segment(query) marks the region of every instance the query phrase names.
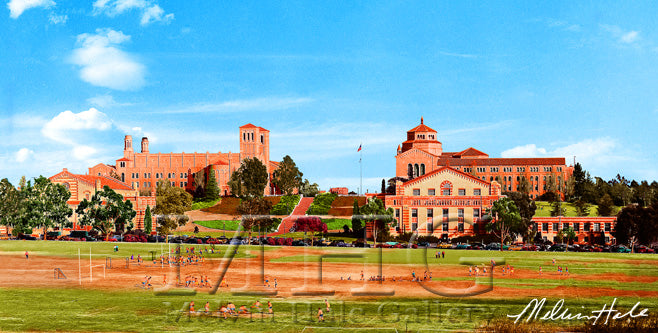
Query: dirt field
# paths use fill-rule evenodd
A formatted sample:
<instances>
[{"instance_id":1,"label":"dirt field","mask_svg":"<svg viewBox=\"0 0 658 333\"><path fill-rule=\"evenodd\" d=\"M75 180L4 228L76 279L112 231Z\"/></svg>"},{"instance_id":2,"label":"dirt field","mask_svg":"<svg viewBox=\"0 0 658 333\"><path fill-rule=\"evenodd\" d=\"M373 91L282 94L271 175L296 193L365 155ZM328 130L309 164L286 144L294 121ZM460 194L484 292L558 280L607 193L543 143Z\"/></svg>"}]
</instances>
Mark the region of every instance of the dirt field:
<instances>
[{"instance_id":1,"label":"dirt field","mask_svg":"<svg viewBox=\"0 0 658 333\"><path fill-rule=\"evenodd\" d=\"M301 262L269 262L275 258L305 254L302 248L288 247L273 251L265 251L264 276L270 279L270 288L264 287L260 278L260 258L234 259L228 269L226 277L229 288L223 287L218 291L233 291L237 288L274 291L274 277L278 281L277 297L291 297L295 288L306 286L309 290L334 290L337 298L352 298L351 289L367 286L373 290L392 290L396 297L432 297L431 293L424 289L419 282L411 282L411 272L422 278L425 270L421 265L385 265L382 272L386 279L382 284L374 281L360 281L360 271L364 271L365 280L378 274L377 266L372 264L336 263L324 263L322 269L323 284L318 283L318 262L308 263L307 267ZM126 269L126 261L115 258L112 263L114 267L105 269L105 278L103 278L103 268L106 259L92 259L93 280L89 278L89 257L82 256L78 273L78 259L33 255L27 261L21 253L0 253L0 287L77 287L99 289L138 290L145 276L150 275L155 288L164 288L163 279L166 274L169 287L173 287L179 269L175 266L154 264L149 259L139 265L133 260ZM514 279L535 279L538 284L547 284L546 288L524 288L494 287L493 291L485 293L479 297L514 298L541 295L556 297L575 297L618 296L658 297L658 291L620 290L608 288L569 287L569 280L578 281L602 280L607 281L653 283L658 280L656 276L630 276L621 273L561 276L547 269L540 278L537 271L515 269ZM183 281L187 275L208 277L213 287L222 271L223 259L210 259L203 263L180 267L180 276ZM423 281L428 288L458 294L469 288L477 289L484 288L469 281ZM432 266L432 277L458 277L469 278L466 266ZM54 279L54 268L60 268L67 279ZM498 268L494 276L497 283L510 277L503 276ZM321 254L327 252L317 250L307 250L306 254ZM212 288L198 288L197 292L209 292Z\"/></svg>"}]
</instances>

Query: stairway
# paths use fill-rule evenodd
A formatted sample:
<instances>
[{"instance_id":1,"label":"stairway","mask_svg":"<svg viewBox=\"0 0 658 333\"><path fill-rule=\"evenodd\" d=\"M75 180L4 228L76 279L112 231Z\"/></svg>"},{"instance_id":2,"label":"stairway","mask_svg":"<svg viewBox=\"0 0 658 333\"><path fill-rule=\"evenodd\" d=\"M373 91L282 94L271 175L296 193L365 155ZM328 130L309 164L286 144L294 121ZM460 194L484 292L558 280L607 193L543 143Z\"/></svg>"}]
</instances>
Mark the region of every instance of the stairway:
<instances>
[{"instance_id":1,"label":"stairway","mask_svg":"<svg viewBox=\"0 0 658 333\"><path fill-rule=\"evenodd\" d=\"M290 215L284 218L276 231L272 233L268 234L268 236L277 236L283 234L288 233L294 225L297 218L306 214L306 212L312 203L314 198L312 197L302 197L299 203L295 207Z\"/></svg>"}]
</instances>

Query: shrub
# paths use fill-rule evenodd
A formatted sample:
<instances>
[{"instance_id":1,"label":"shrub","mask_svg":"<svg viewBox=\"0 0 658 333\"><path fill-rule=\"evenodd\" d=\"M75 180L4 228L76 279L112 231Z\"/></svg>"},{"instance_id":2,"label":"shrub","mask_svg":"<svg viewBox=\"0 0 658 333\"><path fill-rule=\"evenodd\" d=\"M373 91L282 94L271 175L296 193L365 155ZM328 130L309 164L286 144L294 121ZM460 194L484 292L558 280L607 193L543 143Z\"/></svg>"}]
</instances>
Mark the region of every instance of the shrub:
<instances>
[{"instance_id":1,"label":"shrub","mask_svg":"<svg viewBox=\"0 0 658 333\"><path fill-rule=\"evenodd\" d=\"M327 215L330 208L333 202L339 195L332 193L324 193L318 195L314 198L313 202L309 208L306 213L309 215Z\"/></svg>"},{"instance_id":2,"label":"shrub","mask_svg":"<svg viewBox=\"0 0 658 333\"><path fill-rule=\"evenodd\" d=\"M299 195L286 195L281 197L279 202L273 206L270 212L271 215L287 215L291 213L294 208L298 203L300 199Z\"/></svg>"}]
</instances>

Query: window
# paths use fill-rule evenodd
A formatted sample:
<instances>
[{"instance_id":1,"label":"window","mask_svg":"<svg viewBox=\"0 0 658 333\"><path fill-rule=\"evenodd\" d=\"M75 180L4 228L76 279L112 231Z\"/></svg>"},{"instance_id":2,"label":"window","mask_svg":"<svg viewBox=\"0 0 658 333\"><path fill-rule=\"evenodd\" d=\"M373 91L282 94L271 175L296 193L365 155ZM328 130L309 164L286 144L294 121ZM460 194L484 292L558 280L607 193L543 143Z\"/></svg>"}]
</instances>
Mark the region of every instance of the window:
<instances>
[{"instance_id":1,"label":"window","mask_svg":"<svg viewBox=\"0 0 658 333\"><path fill-rule=\"evenodd\" d=\"M580 223L574 223L573 226L574 232L579 232L580 230Z\"/></svg>"},{"instance_id":2,"label":"window","mask_svg":"<svg viewBox=\"0 0 658 333\"><path fill-rule=\"evenodd\" d=\"M543 223L542 225L542 229L544 232L548 232L548 223Z\"/></svg>"},{"instance_id":3,"label":"window","mask_svg":"<svg viewBox=\"0 0 658 333\"><path fill-rule=\"evenodd\" d=\"M553 230L554 232L558 232L559 230L559 224L557 223L553 223Z\"/></svg>"},{"instance_id":4,"label":"window","mask_svg":"<svg viewBox=\"0 0 658 333\"><path fill-rule=\"evenodd\" d=\"M264 143L264 136L265 135L261 134L260 139L261 144Z\"/></svg>"},{"instance_id":5,"label":"window","mask_svg":"<svg viewBox=\"0 0 658 333\"><path fill-rule=\"evenodd\" d=\"M416 231L417 229L418 223L416 222L412 222L411 225L412 231Z\"/></svg>"},{"instance_id":6,"label":"window","mask_svg":"<svg viewBox=\"0 0 658 333\"><path fill-rule=\"evenodd\" d=\"M459 221L463 221L464 219L464 210L463 208L459 208L458 211L458 217Z\"/></svg>"},{"instance_id":7,"label":"window","mask_svg":"<svg viewBox=\"0 0 658 333\"><path fill-rule=\"evenodd\" d=\"M420 189L413 189L413 196L419 196L420 194Z\"/></svg>"},{"instance_id":8,"label":"window","mask_svg":"<svg viewBox=\"0 0 658 333\"><path fill-rule=\"evenodd\" d=\"M428 189L428 195L430 196L434 196L435 194L435 189Z\"/></svg>"},{"instance_id":9,"label":"window","mask_svg":"<svg viewBox=\"0 0 658 333\"><path fill-rule=\"evenodd\" d=\"M474 208L473 211L473 216L474 220L480 218L480 209L478 208Z\"/></svg>"},{"instance_id":10,"label":"window","mask_svg":"<svg viewBox=\"0 0 658 333\"><path fill-rule=\"evenodd\" d=\"M427 211L427 216L428 218L432 218L433 216L433 208L428 208Z\"/></svg>"},{"instance_id":11,"label":"window","mask_svg":"<svg viewBox=\"0 0 658 333\"><path fill-rule=\"evenodd\" d=\"M120 167L125 167L125 162L120 162Z\"/></svg>"},{"instance_id":12,"label":"window","mask_svg":"<svg viewBox=\"0 0 658 333\"><path fill-rule=\"evenodd\" d=\"M449 210L446 208L444 208L442 212L442 216L444 220L447 220L449 216Z\"/></svg>"},{"instance_id":13,"label":"window","mask_svg":"<svg viewBox=\"0 0 658 333\"><path fill-rule=\"evenodd\" d=\"M594 230L592 231L597 232L601 231L600 228L600 224L598 223L594 223L593 228Z\"/></svg>"},{"instance_id":14,"label":"window","mask_svg":"<svg viewBox=\"0 0 658 333\"><path fill-rule=\"evenodd\" d=\"M433 224L428 222L426 226L426 228L428 232L428 233L432 233L434 232L433 225Z\"/></svg>"},{"instance_id":15,"label":"window","mask_svg":"<svg viewBox=\"0 0 658 333\"><path fill-rule=\"evenodd\" d=\"M184 182L181 181L180 183L180 187L183 188L185 187Z\"/></svg>"},{"instance_id":16,"label":"window","mask_svg":"<svg viewBox=\"0 0 658 333\"><path fill-rule=\"evenodd\" d=\"M481 189L474 189L473 191L473 195L477 196L481 195Z\"/></svg>"},{"instance_id":17,"label":"window","mask_svg":"<svg viewBox=\"0 0 658 333\"><path fill-rule=\"evenodd\" d=\"M464 224L465 223L461 222L459 223L458 224L458 232L463 233L464 231Z\"/></svg>"},{"instance_id":18,"label":"window","mask_svg":"<svg viewBox=\"0 0 658 333\"><path fill-rule=\"evenodd\" d=\"M605 232L610 232L611 230L611 224L609 223L605 223Z\"/></svg>"},{"instance_id":19,"label":"window","mask_svg":"<svg viewBox=\"0 0 658 333\"><path fill-rule=\"evenodd\" d=\"M466 194L466 190L464 189L459 189L458 191L458 195L461 196L465 196Z\"/></svg>"},{"instance_id":20,"label":"window","mask_svg":"<svg viewBox=\"0 0 658 333\"><path fill-rule=\"evenodd\" d=\"M414 209L411 209L411 217L413 218L417 218L418 214L418 210L416 208L412 208Z\"/></svg>"},{"instance_id":21,"label":"window","mask_svg":"<svg viewBox=\"0 0 658 333\"><path fill-rule=\"evenodd\" d=\"M499 170L499 168L497 167L490 167L490 172L498 172Z\"/></svg>"},{"instance_id":22,"label":"window","mask_svg":"<svg viewBox=\"0 0 658 333\"><path fill-rule=\"evenodd\" d=\"M584 222L584 230L585 232L589 232L590 230L590 223L586 222L585 224Z\"/></svg>"},{"instance_id":23,"label":"window","mask_svg":"<svg viewBox=\"0 0 658 333\"><path fill-rule=\"evenodd\" d=\"M442 190L442 195L447 196L451 195L451 191L452 187L451 183L447 182L446 182L441 186Z\"/></svg>"},{"instance_id":24,"label":"window","mask_svg":"<svg viewBox=\"0 0 658 333\"><path fill-rule=\"evenodd\" d=\"M443 222L442 225L442 230L443 232L447 232L449 231L449 227L448 222Z\"/></svg>"}]
</instances>

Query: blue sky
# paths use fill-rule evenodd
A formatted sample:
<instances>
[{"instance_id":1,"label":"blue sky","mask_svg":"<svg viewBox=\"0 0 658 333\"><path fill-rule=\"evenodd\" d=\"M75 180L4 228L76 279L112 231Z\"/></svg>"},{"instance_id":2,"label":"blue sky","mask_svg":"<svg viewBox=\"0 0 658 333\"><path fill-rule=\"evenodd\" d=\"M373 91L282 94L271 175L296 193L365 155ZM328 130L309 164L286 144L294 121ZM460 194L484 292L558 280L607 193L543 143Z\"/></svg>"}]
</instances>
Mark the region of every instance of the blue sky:
<instances>
[{"instance_id":1,"label":"blue sky","mask_svg":"<svg viewBox=\"0 0 658 333\"><path fill-rule=\"evenodd\" d=\"M537 2L395 1L217 1L103 0L92 2L52 0L10 0L0 10L0 177L16 183L20 177L52 176L64 167L83 173L98 161L111 164L122 154L123 135L149 136L151 152L238 151L238 127L249 122L271 130L271 159L280 160L286 153L295 160L306 178L324 188L344 185L355 191L359 183L358 145L362 142L364 189L378 190L382 178L394 177L396 148L405 138L405 132L418 124L421 116L436 130L446 152L475 147L494 157L564 156L570 164L574 156L592 175L610 179L618 173L632 179L658 180L656 147L658 120L658 34L655 2Z\"/></svg>"}]
</instances>

